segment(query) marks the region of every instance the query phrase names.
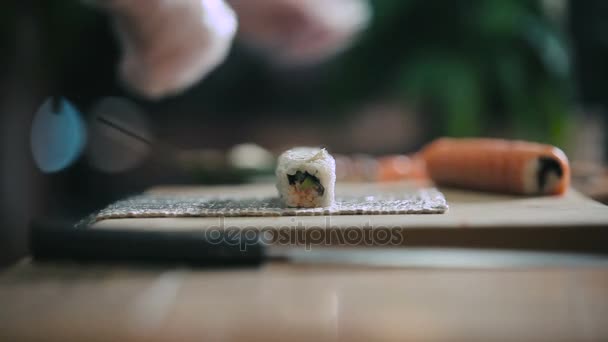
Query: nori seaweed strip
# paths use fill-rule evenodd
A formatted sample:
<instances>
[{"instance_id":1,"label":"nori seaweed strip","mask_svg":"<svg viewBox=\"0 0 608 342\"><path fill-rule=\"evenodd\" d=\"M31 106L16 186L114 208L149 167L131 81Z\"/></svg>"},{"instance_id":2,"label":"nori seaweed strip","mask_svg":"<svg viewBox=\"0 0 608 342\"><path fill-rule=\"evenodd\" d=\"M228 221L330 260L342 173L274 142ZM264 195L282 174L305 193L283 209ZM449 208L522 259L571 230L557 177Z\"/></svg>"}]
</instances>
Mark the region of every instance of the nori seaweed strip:
<instances>
[{"instance_id":1,"label":"nori seaweed strip","mask_svg":"<svg viewBox=\"0 0 608 342\"><path fill-rule=\"evenodd\" d=\"M307 172L302 173L301 171L297 171L295 175L287 175L288 180L290 185L300 184L304 183L307 179L313 183L313 186L318 195L323 196L325 189L316 176L311 175Z\"/></svg>"}]
</instances>

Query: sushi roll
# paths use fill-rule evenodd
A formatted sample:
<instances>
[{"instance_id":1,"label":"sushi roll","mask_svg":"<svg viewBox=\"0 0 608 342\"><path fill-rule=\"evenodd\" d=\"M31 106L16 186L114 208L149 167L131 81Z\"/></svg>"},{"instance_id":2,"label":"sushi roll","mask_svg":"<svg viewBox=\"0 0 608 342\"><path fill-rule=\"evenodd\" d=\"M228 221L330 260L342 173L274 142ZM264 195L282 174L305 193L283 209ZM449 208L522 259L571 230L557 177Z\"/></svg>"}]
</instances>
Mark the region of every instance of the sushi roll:
<instances>
[{"instance_id":1,"label":"sushi roll","mask_svg":"<svg viewBox=\"0 0 608 342\"><path fill-rule=\"evenodd\" d=\"M570 167L566 155L559 149L553 146L529 142L479 138L463 139L443 138L435 141L423 148L421 154L426 164L427 171L432 180L441 185L462 187L470 189L527 195L558 195L566 192L570 182Z\"/></svg>"},{"instance_id":2,"label":"sushi roll","mask_svg":"<svg viewBox=\"0 0 608 342\"><path fill-rule=\"evenodd\" d=\"M334 201L334 192L336 176L335 169L335 160L325 149L300 147L292 149L285 152L279 157L276 170L277 184L277 188L280 197L284 204L289 207L300 207L304 208L323 207L329 207L333 205Z\"/></svg>"}]
</instances>

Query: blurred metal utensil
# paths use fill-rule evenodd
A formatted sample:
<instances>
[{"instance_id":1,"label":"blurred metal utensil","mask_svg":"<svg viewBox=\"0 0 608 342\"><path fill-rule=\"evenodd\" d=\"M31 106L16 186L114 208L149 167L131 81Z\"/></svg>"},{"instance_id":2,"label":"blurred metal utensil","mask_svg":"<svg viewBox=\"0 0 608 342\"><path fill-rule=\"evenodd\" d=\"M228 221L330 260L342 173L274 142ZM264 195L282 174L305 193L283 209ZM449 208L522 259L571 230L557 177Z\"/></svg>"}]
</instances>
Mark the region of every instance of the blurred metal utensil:
<instances>
[{"instance_id":1,"label":"blurred metal utensil","mask_svg":"<svg viewBox=\"0 0 608 342\"><path fill-rule=\"evenodd\" d=\"M126 171L134 168L141 164L151 153L154 140L150 131L149 126L143 111L138 105L126 99L117 97L108 97L102 99L94 105L91 111L91 118L89 122L90 142L87 149L87 156L92 166L101 171L111 173Z\"/></svg>"}]
</instances>

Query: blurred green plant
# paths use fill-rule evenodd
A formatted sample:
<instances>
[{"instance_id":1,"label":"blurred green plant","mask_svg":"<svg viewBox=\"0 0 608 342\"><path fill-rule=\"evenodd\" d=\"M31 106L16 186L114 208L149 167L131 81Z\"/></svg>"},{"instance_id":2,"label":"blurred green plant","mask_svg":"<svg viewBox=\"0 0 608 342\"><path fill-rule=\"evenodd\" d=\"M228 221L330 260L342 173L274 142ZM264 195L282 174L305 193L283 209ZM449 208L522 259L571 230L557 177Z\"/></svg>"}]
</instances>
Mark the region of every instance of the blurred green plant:
<instances>
[{"instance_id":1,"label":"blurred green plant","mask_svg":"<svg viewBox=\"0 0 608 342\"><path fill-rule=\"evenodd\" d=\"M540 1L526 0L461 0L449 1L399 0L376 0L372 2L374 9L374 23L357 44L341 58L335 61L331 69L333 81L327 94L333 94L329 101L341 108L353 104L352 99L360 99L387 92L417 107L430 117L435 134L462 136L492 134L564 144L567 133L571 103L570 61L565 38L553 22L545 15Z\"/></svg>"}]
</instances>

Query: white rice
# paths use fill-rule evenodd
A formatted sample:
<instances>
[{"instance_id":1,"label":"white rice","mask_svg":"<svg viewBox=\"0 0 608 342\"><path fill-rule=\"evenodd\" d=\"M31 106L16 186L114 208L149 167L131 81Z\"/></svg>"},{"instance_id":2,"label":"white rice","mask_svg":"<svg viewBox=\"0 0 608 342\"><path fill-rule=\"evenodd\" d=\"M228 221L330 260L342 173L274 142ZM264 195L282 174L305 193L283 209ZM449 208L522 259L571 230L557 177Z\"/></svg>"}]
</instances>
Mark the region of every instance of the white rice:
<instances>
[{"instance_id":1,"label":"white rice","mask_svg":"<svg viewBox=\"0 0 608 342\"><path fill-rule=\"evenodd\" d=\"M334 201L334 193L336 176L335 169L335 160L325 149L315 148L302 147L289 150L285 152L279 157L276 170L277 184L277 188L280 197L287 207L302 207L306 208L319 207L329 207L333 205ZM289 184L289 176L294 176L299 171L316 177L323 188L322 195L314 189L309 189L303 190L299 188L299 184Z\"/></svg>"}]
</instances>

